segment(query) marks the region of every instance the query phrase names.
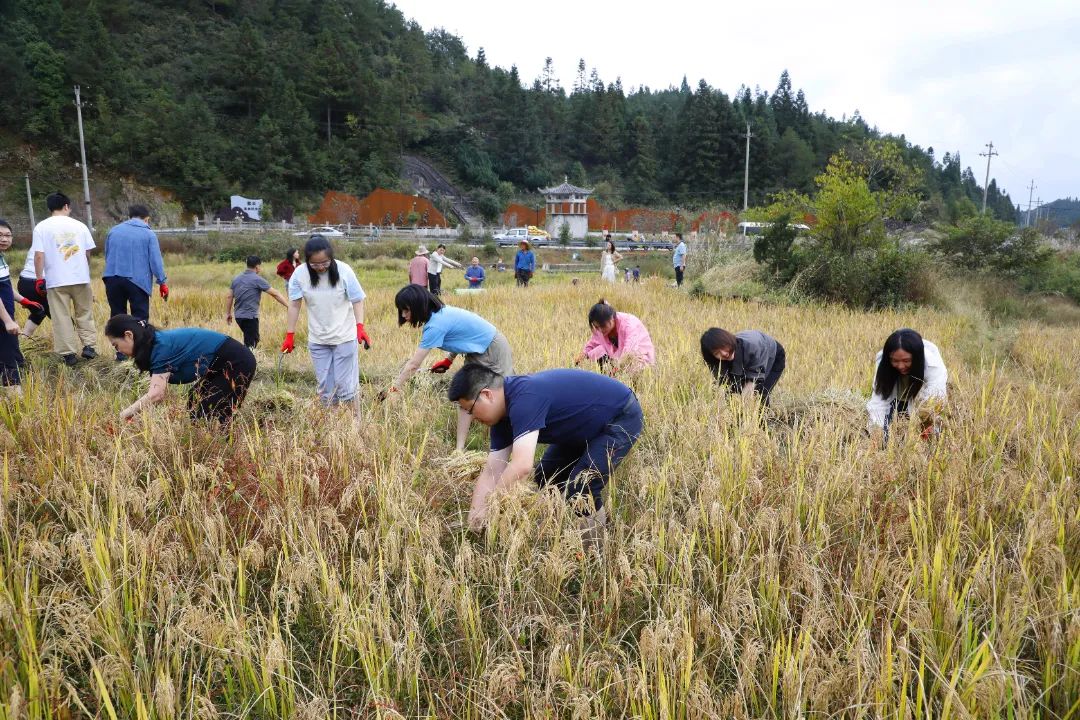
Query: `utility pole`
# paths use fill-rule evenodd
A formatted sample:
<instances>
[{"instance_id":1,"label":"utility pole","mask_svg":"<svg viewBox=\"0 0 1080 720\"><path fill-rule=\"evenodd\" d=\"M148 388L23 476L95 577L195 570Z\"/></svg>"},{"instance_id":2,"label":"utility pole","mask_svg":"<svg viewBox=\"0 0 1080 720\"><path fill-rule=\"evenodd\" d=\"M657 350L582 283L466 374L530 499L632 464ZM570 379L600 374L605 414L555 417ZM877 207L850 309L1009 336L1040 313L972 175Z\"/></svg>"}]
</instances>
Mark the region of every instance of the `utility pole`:
<instances>
[{"instance_id":1,"label":"utility pole","mask_svg":"<svg viewBox=\"0 0 1080 720\"><path fill-rule=\"evenodd\" d=\"M28 206L28 213L30 221L31 232L36 223L32 201L31 188L28 173L25 176L25 182Z\"/></svg>"},{"instance_id":2,"label":"utility pole","mask_svg":"<svg viewBox=\"0 0 1080 720\"><path fill-rule=\"evenodd\" d=\"M1029 227L1032 225L1031 220L1031 214L1032 200L1033 192L1036 186L1034 184L1033 178L1029 187L1029 200L1027 214L1026 219L1027 221L1025 226Z\"/></svg>"},{"instance_id":3,"label":"utility pole","mask_svg":"<svg viewBox=\"0 0 1080 720\"><path fill-rule=\"evenodd\" d=\"M744 212L748 209L748 179L750 148L750 140L753 136L749 122L747 122L747 129L745 134L743 135L746 139L746 151L744 177L744 204L743 208Z\"/></svg>"},{"instance_id":4,"label":"utility pole","mask_svg":"<svg viewBox=\"0 0 1080 720\"><path fill-rule=\"evenodd\" d=\"M980 156L984 156L987 157L987 163L986 176L984 182L984 190L982 206L982 214L985 214L986 208L988 188L989 178L990 161L991 157L1000 154L994 151L992 141L985 146L989 149L984 153L980 153Z\"/></svg>"},{"instance_id":5,"label":"utility pole","mask_svg":"<svg viewBox=\"0 0 1080 720\"><path fill-rule=\"evenodd\" d=\"M94 228L93 225L90 194L89 189L83 126L81 110L83 104L81 101L80 86L74 86L75 98L75 105L77 109L78 126L79 132L84 199L87 224L91 232Z\"/></svg>"}]
</instances>

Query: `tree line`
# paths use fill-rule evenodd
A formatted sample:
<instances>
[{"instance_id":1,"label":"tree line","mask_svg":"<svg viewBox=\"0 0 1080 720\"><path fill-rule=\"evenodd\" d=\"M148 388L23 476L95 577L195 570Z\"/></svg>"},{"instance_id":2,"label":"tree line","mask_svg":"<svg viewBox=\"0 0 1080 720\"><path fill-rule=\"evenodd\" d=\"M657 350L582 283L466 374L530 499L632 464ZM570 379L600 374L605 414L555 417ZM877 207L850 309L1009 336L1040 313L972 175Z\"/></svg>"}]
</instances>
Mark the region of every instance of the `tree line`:
<instances>
[{"instance_id":1,"label":"tree line","mask_svg":"<svg viewBox=\"0 0 1080 720\"><path fill-rule=\"evenodd\" d=\"M6 42L0 45L0 90L6 106L0 125L24 141L78 153L71 85L80 84L90 104L84 111L90 165L108 167L170 191L192 211L217 207L232 193L266 198L274 210L311 207L327 188L363 195L377 186L399 188L401 153L417 153L433 159L473 193L481 208L498 209L494 198L525 194L567 176L576 184L593 186L607 205L639 204L691 208L741 205L746 123L751 125L750 203L762 204L779 191L808 192L833 155L879 140L892 144L916 177L918 201L905 211L905 220L953 220L971 215L983 191L955 151L942 155L881 133L858 114L838 119L813 111L785 70L773 92L742 87L732 96L701 81L693 89L684 77L679 87L625 89L619 79L606 83L580 59L572 88L561 87L551 59L531 85L516 70L490 66L482 48L471 56L460 39L442 29L426 31L383 0L11 0L0 7ZM987 208L1000 219L1013 221L1016 211L1008 194L990 182Z\"/></svg>"}]
</instances>

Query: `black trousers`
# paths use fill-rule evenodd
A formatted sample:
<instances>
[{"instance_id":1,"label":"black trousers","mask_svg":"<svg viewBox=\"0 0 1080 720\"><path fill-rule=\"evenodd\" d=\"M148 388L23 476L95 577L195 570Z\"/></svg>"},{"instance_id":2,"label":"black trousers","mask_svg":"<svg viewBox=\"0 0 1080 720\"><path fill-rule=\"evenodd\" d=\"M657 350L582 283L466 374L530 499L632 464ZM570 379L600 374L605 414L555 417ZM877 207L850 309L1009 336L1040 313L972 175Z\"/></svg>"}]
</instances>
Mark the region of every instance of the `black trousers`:
<instances>
[{"instance_id":1,"label":"black trousers","mask_svg":"<svg viewBox=\"0 0 1080 720\"><path fill-rule=\"evenodd\" d=\"M532 276L532 272L525 270L519 270L521 269L515 271L515 276L518 286L528 286L530 280Z\"/></svg>"},{"instance_id":2,"label":"black trousers","mask_svg":"<svg viewBox=\"0 0 1080 720\"><path fill-rule=\"evenodd\" d=\"M235 339L229 338L224 342L204 375L195 382L189 394L188 408L193 420L204 420L213 419L225 425L230 421L234 412L242 403L256 370L256 359L252 352Z\"/></svg>"},{"instance_id":3,"label":"black trousers","mask_svg":"<svg viewBox=\"0 0 1080 720\"><path fill-rule=\"evenodd\" d=\"M243 344L247 347L252 349L256 348L260 340L259 323L259 318L236 318L236 322L243 334Z\"/></svg>"},{"instance_id":4,"label":"black trousers","mask_svg":"<svg viewBox=\"0 0 1080 720\"><path fill-rule=\"evenodd\" d=\"M684 268L674 267L677 286L681 286L683 284L684 276Z\"/></svg>"},{"instance_id":5,"label":"black trousers","mask_svg":"<svg viewBox=\"0 0 1080 720\"><path fill-rule=\"evenodd\" d=\"M428 273L428 289L433 295L438 296L441 294L441 273L439 274Z\"/></svg>"},{"instance_id":6,"label":"black trousers","mask_svg":"<svg viewBox=\"0 0 1080 720\"><path fill-rule=\"evenodd\" d=\"M50 316L49 306L47 297L38 294L35 288L35 280L19 276L17 284L18 293L25 298L41 303L43 311L33 310L30 311L30 321L37 325L41 325L45 318Z\"/></svg>"},{"instance_id":7,"label":"black trousers","mask_svg":"<svg viewBox=\"0 0 1080 720\"><path fill-rule=\"evenodd\" d=\"M115 276L103 277L106 292L106 296L110 309L110 316L122 314L129 314L143 321L148 321L150 305L149 293L143 290L126 277Z\"/></svg>"}]
</instances>

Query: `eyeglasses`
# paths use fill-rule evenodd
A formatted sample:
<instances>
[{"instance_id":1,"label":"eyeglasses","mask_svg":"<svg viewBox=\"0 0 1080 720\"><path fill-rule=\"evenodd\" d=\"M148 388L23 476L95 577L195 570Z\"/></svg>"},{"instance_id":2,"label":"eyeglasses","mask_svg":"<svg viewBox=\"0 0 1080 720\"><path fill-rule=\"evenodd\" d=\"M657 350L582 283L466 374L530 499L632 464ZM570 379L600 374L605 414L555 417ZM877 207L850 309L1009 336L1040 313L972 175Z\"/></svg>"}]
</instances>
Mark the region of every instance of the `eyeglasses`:
<instances>
[{"instance_id":1,"label":"eyeglasses","mask_svg":"<svg viewBox=\"0 0 1080 720\"><path fill-rule=\"evenodd\" d=\"M473 416L473 411L478 400L483 391L489 388L489 386L484 386L476 395L469 409L466 411L469 416Z\"/></svg>"},{"instance_id":2,"label":"eyeglasses","mask_svg":"<svg viewBox=\"0 0 1080 720\"><path fill-rule=\"evenodd\" d=\"M0 232L0 238L12 238L13 236L14 235L10 232Z\"/></svg>"},{"instance_id":3,"label":"eyeglasses","mask_svg":"<svg viewBox=\"0 0 1080 720\"><path fill-rule=\"evenodd\" d=\"M313 268L327 268L331 265L332 261L329 260L321 262L313 262L309 261L308 265Z\"/></svg>"}]
</instances>

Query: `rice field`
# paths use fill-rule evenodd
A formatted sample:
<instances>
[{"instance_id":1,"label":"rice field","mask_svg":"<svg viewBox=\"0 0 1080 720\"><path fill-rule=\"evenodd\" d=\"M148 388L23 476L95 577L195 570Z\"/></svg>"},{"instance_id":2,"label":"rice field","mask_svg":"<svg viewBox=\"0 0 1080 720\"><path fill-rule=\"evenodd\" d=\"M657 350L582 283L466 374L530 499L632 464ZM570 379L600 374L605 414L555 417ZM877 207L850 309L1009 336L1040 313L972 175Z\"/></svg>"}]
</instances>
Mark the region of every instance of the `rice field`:
<instances>
[{"instance_id":1,"label":"rice field","mask_svg":"<svg viewBox=\"0 0 1080 720\"><path fill-rule=\"evenodd\" d=\"M455 408L443 399L448 378L422 373L395 403L373 402L417 344L420 331L398 327L391 300L405 278L403 261L354 262L367 293L366 326L375 346L361 355L365 417L318 407L306 350L278 360L285 310L264 297L257 383L229 434L190 425L180 390L132 425L116 418L148 381L106 357L68 370L49 358L45 341L23 342L32 365L22 398L0 402L0 718L704 718L1080 718L1080 384L1075 381L1080 329L1028 324L994 329L978 318L925 310L868 314L836 308L695 299L658 278L613 286L558 276L519 290L506 272L483 294L448 299L489 319L510 339L519 372L568 366L587 337L586 311L600 296L645 320L656 343L658 366L634 382L647 419L645 434L609 485L610 532L600 554L585 549L560 499L525 485L499 497L488 532L471 534L463 522L488 431L474 425L469 453L453 455ZM943 436L929 443L908 432L882 448L863 433L874 355L890 331L911 326L940 346L950 371L950 400ZM709 325L766 330L786 346L789 364L763 425L719 394L701 362L697 337ZM170 259L170 303L153 298L152 321L162 327L198 325L226 332L224 292L239 267ZM108 314L99 280L98 330ZM465 285L455 272L444 284Z\"/></svg>"}]
</instances>

